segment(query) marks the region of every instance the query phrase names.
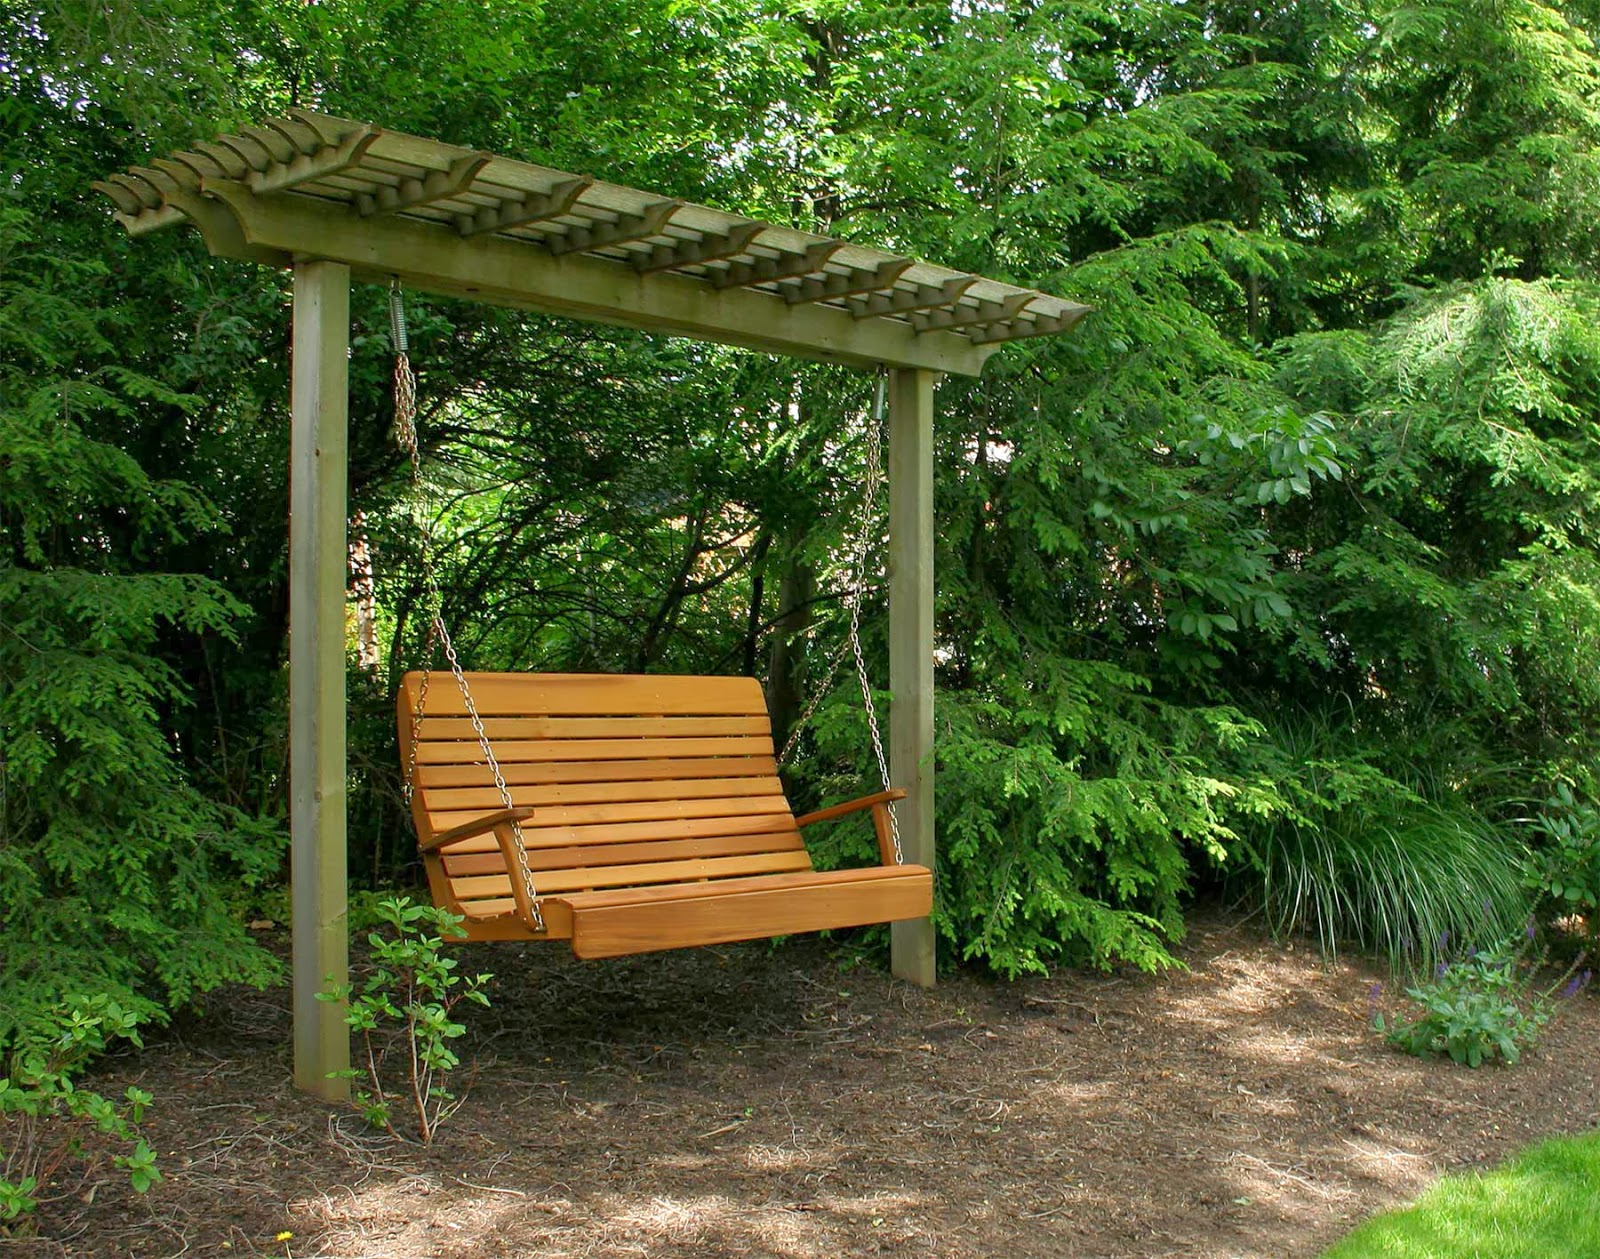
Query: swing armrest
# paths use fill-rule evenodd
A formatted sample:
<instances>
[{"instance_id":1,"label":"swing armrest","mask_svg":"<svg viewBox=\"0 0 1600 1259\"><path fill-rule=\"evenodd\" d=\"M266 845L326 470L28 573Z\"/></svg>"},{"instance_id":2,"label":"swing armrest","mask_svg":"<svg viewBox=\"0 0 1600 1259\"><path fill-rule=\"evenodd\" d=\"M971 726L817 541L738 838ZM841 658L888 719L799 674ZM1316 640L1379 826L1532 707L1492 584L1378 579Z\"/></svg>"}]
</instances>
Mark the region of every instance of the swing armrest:
<instances>
[{"instance_id":1,"label":"swing armrest","mask_svg":"<svg viewBox=\"0 0 1600 1259\"><path fill-rule=\"evenodd\" d=\"M869 795L856 800L822 809L796 818L796 826L802 827L819 822L829 821L864 809L877 807L905 798L906 791L898 788Z\"/></svg>"},{"instance_id":2,"label":"swing armrest","mask_svg":"<svg viewBox=\"0 0 1600 1259\"><path fill-rule=\"evenodd\" d=\"M813 823L829 821L868 808L872 810L874 828L878 843L881 864L888 866L896 864L889 811L887 806L891 803L906 798L905 789L896 789L872 794L855 800L796 817L796 827L804 827Z\"/></svg>"},{"instance_id":3,"label":"swing armrest","mask_svg":"<svg viewBox=\"0 0 1600 1259\"><path fill-rule=\"evenodd\" d=\"M530 819L536 811L532 806L519 806L487 814L475 820L436 834L418 844L421 851L428 852L456 841L487 833L514 822L519 823Z\"/></svg>"}]
</instances>

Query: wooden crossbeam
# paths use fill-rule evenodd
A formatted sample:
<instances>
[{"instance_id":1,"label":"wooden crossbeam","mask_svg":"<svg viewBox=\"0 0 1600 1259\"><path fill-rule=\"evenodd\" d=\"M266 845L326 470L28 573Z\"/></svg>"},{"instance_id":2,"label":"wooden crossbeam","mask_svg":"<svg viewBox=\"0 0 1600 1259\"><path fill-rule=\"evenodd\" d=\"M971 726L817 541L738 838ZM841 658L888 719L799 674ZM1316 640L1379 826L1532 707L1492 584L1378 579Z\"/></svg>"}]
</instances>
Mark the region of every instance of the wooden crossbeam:
<instances>
[{"instance_id":1,"label":"wooden crossbeam","mask_svg":"<svg viewBox=\"0 0 1600 1259\"><path fill-rule=\"evenodd\" d=\"M704 236L699 241L686 241L672 245L657 245L647 254L638 256L632 261L636 270L644 274L732 258L745 252L756 236L766 229L766 224L751 222L736 225L725 233Z\"/></svg>"},{"instance_id":2,"label":"wooden crossbeam","mask_svg":"<svg viewBox=\"0 0 1600 1259\"><path fill-rule=\"evenodd\" d=\"M912 266L915 260L908 258L892 258L869 270L855 270L848 274L831 273L822 279L807 278L783 294L790 305L806 302L825 301L892 288L899 276Z\"/></svg>"},{"instance_id":3,"label":"wooden crossbeam","mask_svg":"<svg viewBox=\"0 0 1600 1259\"><path fill-rule=\"evenodd\" d=\"M963 294L977 283L977 277L966 276L950 279L939 285L919 285L915 290L897 290L875 293L848 301L847 305L855 318L905 314L953 305Z\"/></svg>"},{"instance_id":4,"label":"wooden crossbeam","mask_svg":"<svg viewBox=\"0 0 1600 1259\"><path fill-rule=\"evenodd\" d=\"M844 247L844 242L824 241L808 246L804 253L786 254L777 258L758 258L750 262L734 262L724 271L713 278L715 288L739 287L809 276L822 272L828 259Z\"/></svg>"},{"instance_id":5,"label":"wooden crossbeam","mask_svg":"<svg viewBox=\"0 0 1600 1259\"><path fill-rule=\"evenodd\" d=\"M684 204L681 200L673 199L653 203L640 213L620 217L616 222L587 227L575 227L562 236L549 238L546 243L551 252L558 256L633 242L660 234L673 214Z\"/></svg>"},{"instance_id":6,"label":"wooden crossbeam","mask_svg":"<svg viewBox=\"0 0 1600 1259\"><path fill-rule=\"evenodd\" d=\"M503 201L495 206L484 207L471 215L458 215L456 220L457 230L464 237L507 230L524 225L553 220L567 213L583 192L593 185L594 179L583 177L558 182L547 192L530 192L517 201Z\"/></svg>"},{"instance_id":7,"label":"wooden crossbeam","mask_svg":"<svg viewBox=\"0 0 1600 1259\"><path fill-rule=\"evenodd\" d=\"M434 171L421 179L411 178L403 179L397 188L385 187L372 194L360 193L354 198L358 214L364 218L397 213L433 202L459 196L469 188L479 172L493 159L492 155L479 153L469 155L453 162L447 171Z\"/></svg>"},{"instance_id":8,"label":"wooden crossbeam","mask_svg":"<svg viewBox=\"0 0 1600 1259\"><path fill-rule=\"evenodd\" d=\"M1014 318L1037 295L1029 291L1009 295L997 301L981 301L975 306L958 308L953 311L940 310L911 316L911 321L918 333L950 330L972 326L989 324Z\"/></svg>"},{"instance_id":9,"label":"wooden crossbeam","mask_svg":"<svg viewBox=\"0 0 1600 1259\"><path fill-rule=\"evenodd\" d=\"M335 202L295 195L254 196L241 181L207 180L191 202L201 218L184 205L215 254L281 263L298 252L351 263L356 280L383 282L397 274L409 288L582 318L865 367L885 363L975 376L995 346L975 346L964 336L919 335L903 320L852 320L846 311L828 305L789 306L763 292L739 289L717 290L702 280L673 271L643 278L613 260L575 252L559 258L530 242L496 234L463 240L451 224L423 222L404 214L362 219Z\"/></svg>"}]
</instances>

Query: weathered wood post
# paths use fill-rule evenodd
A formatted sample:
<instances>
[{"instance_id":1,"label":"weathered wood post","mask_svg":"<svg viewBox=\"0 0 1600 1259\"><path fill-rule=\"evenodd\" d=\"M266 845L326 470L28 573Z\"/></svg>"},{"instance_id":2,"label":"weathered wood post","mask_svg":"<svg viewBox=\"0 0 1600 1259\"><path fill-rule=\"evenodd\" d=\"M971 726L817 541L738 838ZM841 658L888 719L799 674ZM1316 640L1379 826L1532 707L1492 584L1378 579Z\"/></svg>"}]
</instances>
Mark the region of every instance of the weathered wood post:
<instances>
[{"instance_id":1,"label":"weathered wood post","mask_svg":"<svg viewBox=\"0 0 1600 1259\"><path fill-rule=\"evenodd\" d=\"M350 1045L343 1005L317 1001L316 993L348 977L345 644L348 368L350 268L331 261L297 261L294 266L291 412L290 577L290 785L294 1078L298 1088L333 1101L349 1097L349 1081L328 1076L350 1065Z\"/></svg>"},{"instance_id":2,"label":"weathered wood post","mask_svg":"<svg viewBox=\"0 0 1600 1259\"><path fill-rule=\"evenodd\" d=\"M889 385L889 459L890 680L893 697L890 715L890 754L892 782L909 793L896 809L905 860L935 867L934 780L934 649L933 372L925 369L892 370ZM893 923L891 929L891 964L894 975L931 987L936 977L935 935L930 919Z\"/></svg>"}]
</instances>

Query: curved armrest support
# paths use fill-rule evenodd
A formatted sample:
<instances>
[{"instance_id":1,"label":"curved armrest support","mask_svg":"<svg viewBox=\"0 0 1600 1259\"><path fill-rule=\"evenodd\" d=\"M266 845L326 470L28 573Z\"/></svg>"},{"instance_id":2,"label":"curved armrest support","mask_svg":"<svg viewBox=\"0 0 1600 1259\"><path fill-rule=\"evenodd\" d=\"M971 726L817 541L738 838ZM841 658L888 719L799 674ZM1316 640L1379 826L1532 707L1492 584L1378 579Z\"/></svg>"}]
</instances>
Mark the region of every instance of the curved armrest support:
<instances>
[{"instance_id":1,"label":"curved armrest support","mask_svg":"<svg viewBox=\"0 0 1600 1259\"><path fill-rule=\"evenodd\" d=\"M424 852L429 852L459 840L491 832L499 827L528 820L535 814L533 806L520 806L509 809L502 809L419 841L419 848Z\"/></svg>"},{"instance_id":2,"label":"curved armrest support","mask_svg":"<svg viewBox=\"0 0 1600 1259\"><path fill-rule=\"evenodd\" d=\"M830 821L849 814L870 808L879 849L881 863L886 866L896 865L889 803L906 798L906 790L896 788L866 796L859 799L813 812L796 818L796 826L802 827L819 822Z\"/></svg>"}]
</instances>

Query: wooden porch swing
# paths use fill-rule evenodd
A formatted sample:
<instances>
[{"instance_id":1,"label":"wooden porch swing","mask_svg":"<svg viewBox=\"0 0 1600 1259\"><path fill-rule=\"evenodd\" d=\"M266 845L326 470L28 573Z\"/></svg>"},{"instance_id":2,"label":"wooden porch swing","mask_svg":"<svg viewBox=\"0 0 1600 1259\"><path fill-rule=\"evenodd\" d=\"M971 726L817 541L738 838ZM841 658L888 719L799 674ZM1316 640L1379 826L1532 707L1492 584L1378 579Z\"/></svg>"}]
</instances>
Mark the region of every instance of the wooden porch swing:
<instances>
[{"instance_id":1,"label":"wooden porch swing","mask_svg":"<svg viewBox=\"0 0 1600 1259\"><path fill-rule=\"evenodd\" d=\"M434 565L431 510L420 511L424 586L430 614L423 654L443 649L455 687L431 694L429 669L406 674L396 700L404 782L434 902L460 915L470 940L568 939L576 956L589 959L923 918L931 911L932 873L924 866L906 864L892 805L907 793L892 788L858 633L880 462L884 394L881 377L868 432L867 480L851 566L849 635L884 791L796 818L784 794L765 696L755 679L712 676L469 673L461 668L447 624ZM881 863L868 869L817 871L801 835L802 827L870 809ZM412 368L400 285L390 289L396 439L409 458L416 501L424 496Z\"/></svg>"},{"instance_id":2,"label":"wooden porch swing","mask_svg":"<svg viewBox=\"0 0 1600 1259\"><path fill-rule=\"evenodd\" d=\"M348 571L348 391L351 283L402 283L414 290L889 373L889 758L894 785L906 791L890 830L915 862L847 873L816 873L799 838L803 826L837 811L794 818L773 772L769 728L754 682L722 679L483 677L468 681L484 698L484 752L472 753L467 706L442 699L426 713L418 677L402 689L403 743L416 758L413 806L435 896L463 910L477 938L567 938L586 955L892 918L891 968L896 977L931 985L937 973L926 869L934 864L934 381L941 372L978 377L986 360L1010 342L1067 333L1088 308L1051 294L905 256L357 120L296 108L97 180L131 236L189 224L215 256L286 269L293 274L289 606L289 741L295 1082L329 1099L348 1095L349 1034L342 1007L317 996L348 977L345 599ZM858 805L877 820L881 843L889 791Z\"/></svg>"},{"instance_id":3,"label":"wooden porch swing","mask_svg":"<svg viewBox=\"0 0 1600 1259\"><path fill-rule=\"evenodd\" d=\"M892 789L796 818L779 781L769 717L760 685L750 678L641 675L462 673L467 689L442 693L423 717L425 674L409 673L398 701L402 748L413 769L412 811L435 903L463 915L470 940L567 939L578 957L595 958L925 917L931 909L932 872L903 861L888 805L906 794ZM816 871L800 833L808 825L871 809L882 864L867 869Z\"/></svg>"}]
</instances>

